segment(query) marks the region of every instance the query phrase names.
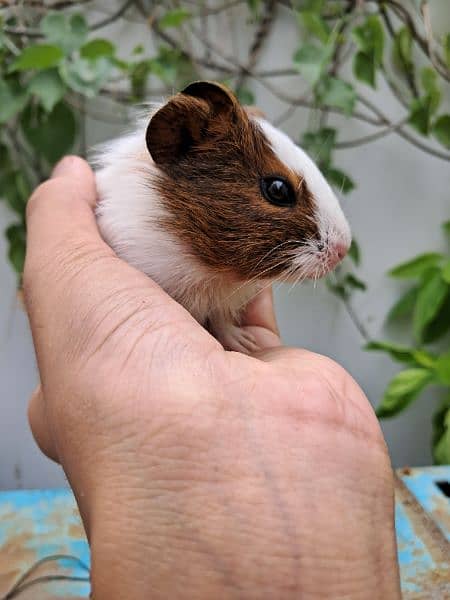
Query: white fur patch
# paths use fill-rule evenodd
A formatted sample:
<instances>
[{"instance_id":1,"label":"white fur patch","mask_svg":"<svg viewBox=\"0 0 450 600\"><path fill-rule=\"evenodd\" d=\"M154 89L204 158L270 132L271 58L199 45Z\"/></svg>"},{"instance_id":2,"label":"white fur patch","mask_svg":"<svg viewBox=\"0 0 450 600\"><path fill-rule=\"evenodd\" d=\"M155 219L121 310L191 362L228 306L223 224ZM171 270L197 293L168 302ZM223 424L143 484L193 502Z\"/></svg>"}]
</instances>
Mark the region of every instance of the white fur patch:
<instances>
[{"instance_id":1,"label":"white fur patch","mask_svg":"<svg viewBox=\"0 0 450 600\"><path fill-rule=\"evenodd\" d=\"M304 178L309 189L313 195L318 209L316 213L322 240L332 243L341 242L350 246L351 238L350 228L334 193L326 180L312 159L285 134L263 119L255 119L258 123L278 158L295 173Z\"/></svg>"}]
</instances>

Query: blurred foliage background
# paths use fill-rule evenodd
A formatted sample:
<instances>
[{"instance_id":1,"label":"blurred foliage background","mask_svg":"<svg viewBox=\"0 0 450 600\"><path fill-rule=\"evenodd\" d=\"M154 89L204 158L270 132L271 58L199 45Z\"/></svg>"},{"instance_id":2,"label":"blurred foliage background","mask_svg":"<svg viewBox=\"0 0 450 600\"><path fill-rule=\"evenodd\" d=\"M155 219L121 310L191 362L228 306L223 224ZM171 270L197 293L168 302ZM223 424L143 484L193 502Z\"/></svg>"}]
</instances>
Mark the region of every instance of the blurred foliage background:
<instances>
[{"instance_id":1,"label":"blurred foliage background","mask_svg":"<svg viewBox=\"0 0 450 600\"><path fill-rule=\"evenodd\" d=\"M258 103L251 90L254 81L286 105L274 123L281 128L300 106L309 110L300 139L294 140L312 154L327 178L341 195L352 191L357 183L335 163L335 150L362 146L388 135L396 135L432 156L448 170L450 158L450 113L448 109L448 88L450 80L450 33L434 33L432 23L432 2L425 0L265 0L169 1L131 0L111 4L110 14L96 17L96 0L0 0L0 197L17 217L5 232L9 245L9 261L20 277L23 268L26 244L25 206L31 190L47 177L54 163L69 151L86 155L86 117L127 121L131 115L129 107L173 93L191 80L210 78L229 84L244 104ZM361 258L357 242L353 243L349 259L328 281L329 290L341 299L368 350L386 352L403 367L389 384L377 412L384 419L405 410L427 386L436 385L443 389L442 405L434 416L433 454L436 463L450 463L450 255L430 251L392 269L389 276L412 283L387 316L388 322L405 321L410 328L410 346L372 340L352 306L352 294L367 289L355 272ZM298 28L298 49L286 54L284 63L273 70L260 68L260 54L272 35L278 19L287 12ZM214 20L225 15L244 20L248 32L246 61L226 52L214 33ZM122 54L120 42L104 32L123 20L146 23L146 39L137 39L132 53ZM402 118L393 119L365 94L382 81L404 109ZM357 139L342 139L338 128L329 121L334 112L369 124L374 131ZM289 74L294 77L292 86L279 86L276 81ZM450 239L450 221L442 225ZM102 98L105 102L104 110L97 107Z\"/></svg>"}]
</instances>

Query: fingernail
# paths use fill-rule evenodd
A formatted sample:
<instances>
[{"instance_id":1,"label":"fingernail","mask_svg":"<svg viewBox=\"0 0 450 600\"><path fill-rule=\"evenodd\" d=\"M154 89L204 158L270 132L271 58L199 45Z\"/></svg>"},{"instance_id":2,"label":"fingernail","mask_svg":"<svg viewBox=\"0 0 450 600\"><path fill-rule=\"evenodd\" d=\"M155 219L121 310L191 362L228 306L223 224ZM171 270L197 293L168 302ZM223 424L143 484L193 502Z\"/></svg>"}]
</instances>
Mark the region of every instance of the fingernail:
<instances>
[{"instance_id":1,"label":"fingernail","mask_svg":"<svg viewBox=\"0 0 450 600\"><path fill-rule=\"evenodd\" d=\"M73 173L74 168L80 159L75 156L66 156L59 161L55 166L52 172L51 177L52 178L64 176Z\"/></svg>"}]
</instances>

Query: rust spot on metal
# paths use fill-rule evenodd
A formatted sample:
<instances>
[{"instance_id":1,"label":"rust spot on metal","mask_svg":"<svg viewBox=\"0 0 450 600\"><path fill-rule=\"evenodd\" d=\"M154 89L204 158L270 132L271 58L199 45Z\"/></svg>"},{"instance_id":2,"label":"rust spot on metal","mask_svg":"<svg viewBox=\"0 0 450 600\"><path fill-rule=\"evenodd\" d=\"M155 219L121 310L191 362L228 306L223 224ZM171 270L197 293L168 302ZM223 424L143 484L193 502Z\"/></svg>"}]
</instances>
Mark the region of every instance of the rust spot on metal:
<instances>
[{"instance_id":1,"label":"rust spot on metal","mask_svg":"<svg viewBox=\"0 0 450 600\"><path fill-rule=\"evenodd\" d=\"M408 515L412 526L416 534L423 542L427 548L434 562L439 563L450 563L450 544L441 530L432 519L424 510L422 506L399 477L395 474L395 492L399 502L403 505L404 509ZM449 580L449 574L447 570L447 583Z\"/></svg>"},{"instance_id":2,"label":"rust spot on metal","mask_svg":"<svg viewBox=\"0 0 450 600\"><path fill-rule=\"evenodd\" d=\"M413 583L420 586L421 590L420 592L403 592L403 600L450 600L450 571L447 569L436 569L425 573L418 579L414 579Z\"/></svg>"}]
</instances>

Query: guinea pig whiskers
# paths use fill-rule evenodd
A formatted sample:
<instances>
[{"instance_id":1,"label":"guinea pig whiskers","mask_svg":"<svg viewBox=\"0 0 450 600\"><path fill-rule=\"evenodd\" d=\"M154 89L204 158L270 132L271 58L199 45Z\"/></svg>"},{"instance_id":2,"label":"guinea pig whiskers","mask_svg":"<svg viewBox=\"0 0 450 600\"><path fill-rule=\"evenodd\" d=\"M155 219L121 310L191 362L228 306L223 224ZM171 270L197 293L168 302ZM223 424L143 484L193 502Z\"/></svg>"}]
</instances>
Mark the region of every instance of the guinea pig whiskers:
<instances>
[{"instance_id":1,"label":"guinea pig whiskers","mask_svg":"<svg viewBox=\"0 0 450 600\"><path fill-rule=\"evenodd\" d=\"M289 239L277 245L271 249L258 261L253 269L254 272L262 262L269 256L274 252L283 246L290 243L293 243L301 245L302 243L301 241L293 239Z\"/></svg>"}]
</instances>

